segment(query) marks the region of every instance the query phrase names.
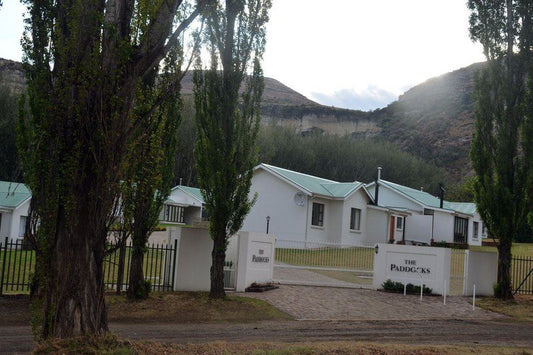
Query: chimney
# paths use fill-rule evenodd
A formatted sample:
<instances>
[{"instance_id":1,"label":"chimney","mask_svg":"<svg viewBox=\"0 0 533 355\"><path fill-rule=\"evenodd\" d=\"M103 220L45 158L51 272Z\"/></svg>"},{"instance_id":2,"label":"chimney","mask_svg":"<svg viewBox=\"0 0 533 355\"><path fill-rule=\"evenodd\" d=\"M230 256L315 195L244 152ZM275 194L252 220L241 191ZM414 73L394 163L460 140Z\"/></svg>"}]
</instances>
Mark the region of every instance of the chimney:
<instances>
[{"instance_id":1,"label":"chimney","mask_svg":"<svg viewBox=\"0 0 533 355\"><path fill-rule=\"evenodd\" d=\"M379 193L379 181L381 178L381 172L382 168L380 167L378 167L377 177L375 181L375 204L378 205Z\"/></svg>"},{"instance_id":2,"label":"chimney","mask_svg":"<svg viewBox=\"0 0 533 355\"><path fill-rule=\"evenodd\" d=\"M422 187L420 187L420 191L422 191L423 193L424 189L423 187Z\"/></svg>"},{"instance_id":3,"label":"chimney","mask_svg":"<svg viewBox=\"0 0 533 355\"><path fill-rule=\"evenodd\" d=\"M444 194L446 190L444 188L442 183L439 183L439 192L440 202L440 206L441 210L443 208Z\"/></svg>"},{"instance_id":4,"label":"chimney","mask_svg":"<svg viewBox=\"0 0 533 355\"><path fill-rule=\"evenodd\" d=\"M179 185L182 186L182 179L180 176Z\"/></svg>"}]
</instances>

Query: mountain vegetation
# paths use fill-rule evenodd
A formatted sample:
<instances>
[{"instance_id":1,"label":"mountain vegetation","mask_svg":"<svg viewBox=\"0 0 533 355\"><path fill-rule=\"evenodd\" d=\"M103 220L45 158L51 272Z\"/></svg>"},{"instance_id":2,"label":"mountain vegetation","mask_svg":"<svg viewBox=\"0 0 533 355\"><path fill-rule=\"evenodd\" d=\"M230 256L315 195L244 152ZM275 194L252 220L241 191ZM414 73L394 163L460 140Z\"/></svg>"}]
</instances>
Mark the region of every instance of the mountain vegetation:
<instances>
[{"instance_id":1,"label":"mountain vegetation","mask_svg":"<svg viewBox=\"0 0 533 355\"><path fill-rule=\"evenodd\" d=\"M259 141L265 140L265 135L280 133L272 127L282 126L294 135L293 139L299 142L302 136L309 136L317 140L319 135L339 136L344 143L344 136L359 141L359 146L383 144L390 155L401 155L439 169L442 174L433 174L437 180L441 180L448 185L449 199L454 196L464 199L472 196L470 191L450 194L451 190L459 191L461 186L455 186L467 180L473 173L468 153L473 130L473 115L474 105L472 95L474 73L484 66L478 63L429 80L410 89L387 107L369 112L329 107L314 102L272 78L265 78L265 88L261 106L262 114L262 128ZM184 100L183 120L179 130L178 151L176 158L175 178L177 183L181 177L184 184L196 185L196 175L192 151L196 134L193 121L194 109L192 102L193 83L191 72L182 79L182 92ZM3 82L12 88L24 86L24 76L16 74L19 63L0 59L0 72L9 72L9 80ZM392 166L377 161L369 169L368 175L374 174L377 165L384 166L391 180L401 175L395 172L409 171L400 165ZM420 179L413 179L400 177L397 181L416 188L432 189L439 181L421 183ZM324 177L346 180L358 178L359 173L354 172L352 177L332 174L329 169ZM268 160L269 152L260 150L260 160L283 166L282 160ZM310 164L302 164L299 170L320 175L320 170L307 170ZM356 159L361 159L368 154L360 154ZM356 158L350 158L345 161L355 162ZM322 140L335 140L331 137ZM286 168L296 168L292 165Z\"/></svg>"}]
</instances>

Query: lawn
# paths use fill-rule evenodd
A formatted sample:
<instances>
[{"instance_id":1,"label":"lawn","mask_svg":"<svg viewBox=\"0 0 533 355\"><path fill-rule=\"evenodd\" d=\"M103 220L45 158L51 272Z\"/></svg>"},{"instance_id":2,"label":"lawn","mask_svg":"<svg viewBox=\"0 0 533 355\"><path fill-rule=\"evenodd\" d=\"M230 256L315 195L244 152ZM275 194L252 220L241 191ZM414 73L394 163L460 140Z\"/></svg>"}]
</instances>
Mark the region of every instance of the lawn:
<instances>
[{"instance_id":1,"label":"lawn","mask_svg":"<svg viewBox=\"0 0 533 355\"><path fill-rule=\"evenodd\" d=\"M513 256L518 256L533 257L533 243L513 243L512 247L511 252ZM495 252L497 251L497 247L485 246L470 246L470 250L481 251L491 251Z\"/></svg>"},{"instance_id":2,"label":"lawn","mask_svg":"<svg viewBox=\"0 0 533 355\"><path fill-rule=\"evenodd\" d=\"M349 248L320 248L306 249L284 248L276 248L275 257L276 263L288 264L292 265L334 268L345 269L368 270L373 270L374 248L362 247L351 247Z\"/></svg>"},{"instance_id":3,"label":"lawn","mask_svg":"<svg viewBox=\"0 0 533 355\"><path fill-rule=\"evenodd\" d=\"M533 295L517 295L513 300L505 301L500 300L493 297L486 297L478 299L475 304L480 307L499 313L507 315L519 321L525 321L529 322L533 321Z\"/></svg>"},{"instance_id":4,"label":"lawn","mask_svg":"<svg viewBox=\"0 0 533 355\"><path fill-rule=\"evenodd\" d=\"M139 301L130 301L126 297L109 294L106 297L106 302L109 320L113 322L140 322L147 323L154 322L159 323L163 322L182 323L246 323L269 320L292 320L293 318L264 301L254 298L229 295L223 300L210 300L207 292L153 292L147 300Z\"/></svg>"},{"instance_id":5,"label":"lawn","mask_svg":"<svg viewBox=\"0 0 533 355\"><path fill-rule=\"evenodd\" d=\"M125 341L111 335L101 338L77 338L49 341L39 344L35 350L35 354L64 353L101 353L124 354L245 354L267 354L271 355L300 354L395 354L408 354L412 355L433 354L474 354L478 353L487 354L528 354L531 349L506 346L497 347L491 346L471 346L429 345L397 344L381 344L365 342L345 341L287 343L279 342L248 342L244 343L219 341L196 344L170 344L142 341Z\"/></svg>"},{"instance_id":6,"label":"lawn","mask_svg":"<svg viewBox=\"0 0 533 355\"><path fill-rule=\"evenodd\" d=\"M30 290L29 287L32 276L35 271L35 251L31 250L10 250L0 249L0 281L3 281L2 294L28 294ZM152 245L147 251L144 256L143 268L146 279L152 282L153 287L155 291L165 290L167 288L164 284L169 286L174 252L161 245ZM106 258L104 262L104 281L109 290L116 288L119 258L119 250L110 253ZM129 278L129 268L131 257L131 247L127 246L125 252L125 271L123 282L126 284Z\"/></svg>"}]
</instances>

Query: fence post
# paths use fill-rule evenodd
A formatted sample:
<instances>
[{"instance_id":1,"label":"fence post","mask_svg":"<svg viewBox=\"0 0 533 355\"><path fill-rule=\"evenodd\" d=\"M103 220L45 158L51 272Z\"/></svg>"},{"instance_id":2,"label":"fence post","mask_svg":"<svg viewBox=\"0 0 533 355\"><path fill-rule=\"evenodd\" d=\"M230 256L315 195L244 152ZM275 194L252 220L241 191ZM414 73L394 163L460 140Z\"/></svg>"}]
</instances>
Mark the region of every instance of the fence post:
<instances>
[{"instance_id":1,"label":"fence post","mask_svg":"<svg viewBox=\"0 0 533 355\"><path fill-rule=\"evenodd\" d=\"M177 255L177 251L178 239L175 239L174 242L174 254L172 270L172 271L171 290L174 291L175 274L176 270Z\"/></svg>"},{"instance_id":2,"label":"fence post","mask_svg":"<svg viewBox=\"0 0 533 355\"><path fill-rule=\"evenodd\" d=\"M5 240L4 251L2 265L2 270L0 282L0 295L4 294L3 293L4 277L6 265L7 250L7 246L9 237L6 237ZM0 253L2 249L2 244L0 242Z\"/></svg>"}]
</instances>

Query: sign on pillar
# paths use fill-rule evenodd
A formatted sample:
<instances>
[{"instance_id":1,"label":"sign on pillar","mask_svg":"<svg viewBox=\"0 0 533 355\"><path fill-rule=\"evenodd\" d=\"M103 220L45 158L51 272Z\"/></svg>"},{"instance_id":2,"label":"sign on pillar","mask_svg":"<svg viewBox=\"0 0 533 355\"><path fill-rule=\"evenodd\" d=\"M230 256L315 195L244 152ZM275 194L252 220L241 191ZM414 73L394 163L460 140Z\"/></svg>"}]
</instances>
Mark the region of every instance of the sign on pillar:
<instances>
[{"instance_id":1,"label":"sign on pillar","mask_svg":"<svg viewBox=\"0 0 533 355\"><path fill-rule=\"evenodd\" d=\"M262 283L271 282L273 278L273 267L275 248L275 237L270 234L243 232L239 232L238 251L238 261L237 274L236 291L240 292L244 292L247 287L254 283Z\"/></svg>"}]
</instances>

